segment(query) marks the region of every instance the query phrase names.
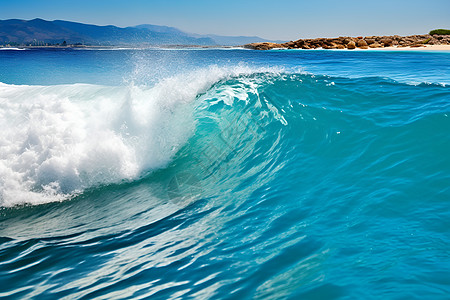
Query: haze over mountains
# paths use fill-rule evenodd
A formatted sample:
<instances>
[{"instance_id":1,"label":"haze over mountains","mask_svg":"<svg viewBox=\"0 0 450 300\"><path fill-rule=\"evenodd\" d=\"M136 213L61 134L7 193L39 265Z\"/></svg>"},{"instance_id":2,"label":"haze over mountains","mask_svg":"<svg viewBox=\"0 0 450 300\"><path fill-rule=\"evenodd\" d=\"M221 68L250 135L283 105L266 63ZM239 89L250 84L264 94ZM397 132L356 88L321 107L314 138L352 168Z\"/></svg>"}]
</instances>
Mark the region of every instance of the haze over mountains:
<instances>
[{"instance_id":1,"label":"haze over mountains","mask_svg":"<svg viewBox=\"0 0 450 300\"><path fill-rule=\"evenodd\" d=\"M35 45L56 44L60 44L65 41L68 44L101 45L117 46L124 45L240 45L257 42L264 42L269 41L258 37L206 35L193 34L184 32L178 29L173 27L145 24L132 27L100 26L59 20L51 21L40 19L27 20L13 19L9 20L0 20L0 44L30 44Z\"/></svg>"}]
</instances>

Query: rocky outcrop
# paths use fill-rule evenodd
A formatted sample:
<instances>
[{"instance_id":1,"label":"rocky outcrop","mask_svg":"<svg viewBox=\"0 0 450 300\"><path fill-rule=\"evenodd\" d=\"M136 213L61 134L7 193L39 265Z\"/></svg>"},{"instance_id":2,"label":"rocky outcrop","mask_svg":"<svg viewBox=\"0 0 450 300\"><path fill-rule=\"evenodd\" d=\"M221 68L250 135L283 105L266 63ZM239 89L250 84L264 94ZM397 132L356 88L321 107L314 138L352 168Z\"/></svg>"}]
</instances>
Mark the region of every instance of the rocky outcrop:
<instances>
[{"instance_id":1,"label":"rocky outcrop","mask_svg":"<svg viewBox=\"0 0 450 300\"><path fill-rule=\"evenodd\" d=\"M256 50L267 50L277 48L295 48L295 43L290 44L289 46L285 46L281 44L266 42L262 43L254 43L245 45L244 47Z\"/></svg>"},{"instance_id":2,"label":"rocky outcrop","mask_svg":"<svg viewBox=\"0 0 450 300\"><path fill-rule=\"evenodd\" d=\"M358 48L362 49L388 47L396 46L397 47L422 47L426 45L450 45L450 35L431 35L427 34L425 35L399 36L398 35L390 36L378 36L356 37L321 38L311 39L302 39L281 44L273 43L256 43L245 45L244 47L257 50L267 50L276 48L295 49L315 49L319 48L326 49L354 49Z\"/></svg>"},{"instance_id":3,"label":"rocky outcrop","mask_svg":"<svg viewBox=\"0 0 450 300\"><path fill-rule=\"evenodd\" d=\"M349 49L355 49L356 47L356 45L354 41L349 41L351 42L347 43L346 48Z\"/></svg>"},{"instance_id":4,"label":"rocky outcrop","mask_svg":"<svg viewBox=\"0 0 450 300\"><path fill-rule=\"evenodd\" d=\"M371 48L379 48L383 46L377 42L375 42L371 44L368 46Z\"/></svg>"},{"instance_id":5,"label":"rocky outcrop","mask_svg":"<svg viewBox=\"0 0 450 300\"><path fill-rule=\"evenodd\" d=\"M360 47L364 47L368 46L367 40L366 42L364 39L358 39L356 43L356 46L362 48Z\"/></svg>"}]
</instances>

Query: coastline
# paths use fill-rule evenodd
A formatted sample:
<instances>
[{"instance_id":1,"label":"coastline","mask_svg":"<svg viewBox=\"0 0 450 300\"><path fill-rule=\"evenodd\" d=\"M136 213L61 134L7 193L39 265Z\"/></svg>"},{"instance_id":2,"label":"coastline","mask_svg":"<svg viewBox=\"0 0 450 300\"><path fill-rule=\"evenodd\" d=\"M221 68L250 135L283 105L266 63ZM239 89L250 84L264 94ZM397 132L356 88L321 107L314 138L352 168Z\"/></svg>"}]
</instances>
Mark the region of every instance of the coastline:
<instances>
[{"instance_id":1,"label":"coastline","mask_svg":"<svg viewBox=\"0 0 450 300\"><path fill-rule=\"evenodd\" d=\"M327 49L323 48L307 49L301 49L275 48L269 50L279 50L300 51L319 51L323 50L332 51L361 51L365 52L369 51L388 51L399 52L403 51L422 52L431 52L429 51L438 52L450 52L450 45L428 45L421 47L400 47L394 46L379 48L373 48L363 49L359 48L353 49Z\"/></svg>"},{"instance_id":2,"label":"coastline","mask_svg":"<svg viewBox=\"0 0 450 300\"><path fill-rule=\"evenodd\" d=\"M424 47L396 47L394 46L382 48L371 48L366 50L382 51L386 51L384 50L391 51L450 51L450 45L424 45Z\"/></svg>"},{"instance_id":3,"label":"coastline","mask_svg":"<svg viewBox=\"0 0 450 300\"><path fill-rule=\"evenodd\" d=\"M230 46L222 46L218 45L214 46L186 45L174 45L152 46L90 46L70 46L72 45L64 46L17 46L13 47L9 46L0 46L0 50L15 50L38 49L50 49L55 50L74 49L83 50L81 49L92 50L134 50L157 49L235 49L258 50L313 50L356 51L433 51L439 51L450 52L450 44L445 45L434 45L406 46L392 46L373 48L356 48L352 49L346 48L325 48L319 47L311 49L297 48L290 48L277 45L281 47L272 47L268 49L257 49L253 48L248 45Z\"/></svg>"},{"instance_id":4,"label":"coastline","mask_svg":"<svg viewBox=\"0 0 450 300\"><path fill-rule=\"evenodd\" d=\"M291 41L283 43L272 43L268 42L260 43L252 43L243 46L249 49L258 50L285 49L303 49L307 50L314 49L337 49L342 50L346 49L350 50L363 49L361 50L374 49L413 49L426 48L429 46L446 46L450 45L450 35L434 35L427 34L423 35L400 36L398 35L388 36L366 36L350 37L342 36L334 38L328 38L300 39L295 41ZM437 47L427 49L440 49L437 51L447 51L446 47L441 48Z\"/></svg>"},{"instance_id":5,"label":"coastline","mask_svg":"<svg viewBox=\"0 0 450 300\"><path fill-rule=\"evenodd\" d=\"M76 49L81 50L85 49L92 50L115 50L119 49L124 50L134 50L157 49L214 49L216 48L221 49L225 49L244 48L243 45L236 46L220 45L181 45L175 44L177 45L118 45L114 46L108 45L100 46L102 45L84 45L80 46L76 45L58 46L59 45L37 46L16 46L0 45L0 50L22 50L31 49L29 50L38 49L49 49L53 50Z\"/></svg>"}]
</instances>

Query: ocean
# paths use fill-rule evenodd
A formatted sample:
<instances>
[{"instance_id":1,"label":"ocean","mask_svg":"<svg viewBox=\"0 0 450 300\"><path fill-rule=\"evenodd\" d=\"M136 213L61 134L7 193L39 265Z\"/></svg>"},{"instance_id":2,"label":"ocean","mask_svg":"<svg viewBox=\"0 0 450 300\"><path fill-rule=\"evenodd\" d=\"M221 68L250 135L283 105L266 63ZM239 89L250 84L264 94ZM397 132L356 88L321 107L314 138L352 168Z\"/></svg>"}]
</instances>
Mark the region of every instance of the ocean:
<instances>
[{"instance_id":1,"label":"ocean","mask_svg":"<svg viewBox=\"0 0 450 300\"><path fill-rule=\"evenodd\" d=\"M404 51L275 50L259 51L240 49L66 49L10 50L0 49L0 299L450 299L450 52Z\"/></svg>"}]
</instances>

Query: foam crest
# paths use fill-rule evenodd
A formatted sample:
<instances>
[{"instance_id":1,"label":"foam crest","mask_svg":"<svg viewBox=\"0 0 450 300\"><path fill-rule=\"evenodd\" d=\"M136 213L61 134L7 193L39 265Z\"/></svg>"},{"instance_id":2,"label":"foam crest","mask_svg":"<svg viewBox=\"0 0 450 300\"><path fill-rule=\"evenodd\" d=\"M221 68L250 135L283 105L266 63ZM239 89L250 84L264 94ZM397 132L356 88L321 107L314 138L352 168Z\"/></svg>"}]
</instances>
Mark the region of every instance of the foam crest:
<instances>
[{"instance_id":1,"label":"foam crest","mask_svg":"<svg viewBox=\"0 0 450 300\"><path fill-rule=\"evenodd\" d=\"M187 139L192 126L168 126L170 121L183 109L172 107L164 107L159 99L153 99L152 91L141 90L135 87L129 88L112 88L82 85L46 87L1 86L2 104L0 126L4 134L1 140L0 149L1 158L0 165L1 205L8 206L23 203L39 203L65 199L90 186L136 178L144 168L158 168L168 162L176 146ZM169 138L163 140L158 139L158 135L166 134Z\"/></svg>"},{"instance_id":2,"label":"foam crest","mask_svg":"<svg viewBox=\"0 0 450 300\"><path fill-rule=\"evenodd\" d=\"M194 108L193 102L199 94L205 93L213 84L222 79L256 72L250 68L244 67L225 68L211 67L182 75L166 78L149 88L135 85L112 87L80 84L52 86L20 86L0 84L0 129L3 133L0 138L0 206L12 206L22 204L38 204L68 199L88 188L101 185L133 180L153 170L165 167L178 150L185 144L195 131Z\"/></svg>"}]
</instances>

